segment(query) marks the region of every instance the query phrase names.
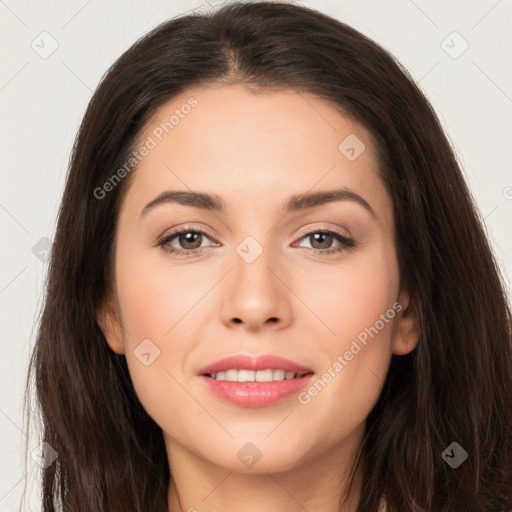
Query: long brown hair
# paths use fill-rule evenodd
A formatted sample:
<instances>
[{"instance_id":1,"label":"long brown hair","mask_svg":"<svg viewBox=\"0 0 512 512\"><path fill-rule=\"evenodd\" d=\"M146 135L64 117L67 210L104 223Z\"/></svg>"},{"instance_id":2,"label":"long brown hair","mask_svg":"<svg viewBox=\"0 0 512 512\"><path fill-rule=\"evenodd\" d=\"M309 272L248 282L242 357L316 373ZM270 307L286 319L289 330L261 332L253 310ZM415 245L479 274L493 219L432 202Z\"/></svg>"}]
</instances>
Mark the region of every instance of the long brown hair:
<instances>
[{"instance_id":1,"label":"long brown hair","mask_svg":"<svg viewBox=\"0 0 512 512\"><path fill-rule=\"evenodd\" d=\"M502 277L487 240L482 221L450 145L429 102L406 71L389 53L354 29L314 9L285 2L235 2L210 13L191 13L166 21L139 40L116 61L103 78L89 104L74 145L51 256L45 300L26 385L34 375L42 425L42 439L58 453L57 459L42 471L42 511L55 511L59 502L65 512L166 512L167 492L171 476L161 429L147 414L134 392L125 358L110 350L96 319L112 281L117 219L121 201L134 170L99 200L95 192L128 160L143 126L155 110L181 92L196 85L241 83L263 90L286 88L313 93L371 131L377 147L379 171L393 202L400 277L411 289L421 322L421 336L416 349L406 356L393 356L381 396L369 416L360 460L365 462L364 484L358 512L375 512L383 495L390 512L491 512L512 510L512 367L511 314ZM448 464L442 454L455 441L469 456L457 469Z\"/></svg>"}]
</instances>

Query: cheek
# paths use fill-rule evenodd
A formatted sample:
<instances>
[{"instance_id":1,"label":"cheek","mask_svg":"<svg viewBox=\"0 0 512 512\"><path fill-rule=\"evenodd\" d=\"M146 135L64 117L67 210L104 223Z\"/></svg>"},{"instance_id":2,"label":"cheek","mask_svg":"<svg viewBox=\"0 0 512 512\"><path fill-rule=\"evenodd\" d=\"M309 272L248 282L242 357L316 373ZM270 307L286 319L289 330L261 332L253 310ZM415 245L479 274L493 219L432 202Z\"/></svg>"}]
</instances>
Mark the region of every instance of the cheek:
<instances>
[{"instance_id":1,"label":"cheek","mask_svg":"<svg viewBox=\"0 0 512 512\"><path fill-rule=\"evenodd\" d=\"M119 251L119 254L130 254L129 258L118 256L116 267L117 287L119 303L122 314L123 336L126 359L135 390L140 401L150 416L161 425L172 421L173 411L183 409L187 398L178 382L190 348L187 344L187 337L182 330L190 328L190 322L194 315L194 305L206 291L206 285L197 284L201 289L191 286L190 275L185 279L186 273L174 272L170 280L169 268L154 264L147 256L132 249L131 251Z\"/></svg>"},{"instance_id":2,"label":"cheek","mask_svg":"<svg viewBox=\"0 0 512 512\"><path fill-rule=\"evenodd\" d=\"M379 258L369 258L368 264L352 271L346 278L346 284L343 288L340 303L344 305L338 317L336 328L338 335L336 339L336 357L341 354L347 363L345 370L349 367L352 380L372 390L374 384L382 384L391 356L393 327L399 306L396 302L398 295L398 267L394 258Z\"/></svg>"},{"instance_id":3,"label":"cheek","mask_svg":"<svg viewBox=\"0 0 512 512\"><path fill-rule=\"evenodd\" d=\"M129 334L130 343L138 343L145 338L154 339L156 344L164 345L181 326L189 321L188 312L193 309L207 289L206 281L196 275L194 281L191 280L192 275L186 268L182 271L170 268L169 264L164 257L154 258L143 251L135 249L130 252L130 258L118 257L116 270L118 295L121 303L124 324ZM151 252L159 249L150 248Z\"/></svg>"},{"instance_id":4,"label":"cheek","mask_svg":"<svg viewBox=\"0 0 512 512\"><path fill-rule=\"evenodd\" d=\"M367 271L360 274L353 272L346 279L338 300L339 307L336 319L337 344L340 349L350 349L346 342L357 339L364 343L366 335L372 334L381 340L380 347L387 344L383 342L390 337L391 327L394 314L394 309L386 315L386 313L393 305L394 290L390 286L389 280L385 272Z\"/></svg>"},{"instance_id":5,"label":"cheek","mask_svg":"<svg viewBox=\"0 0 512 512\"><path fill-rule=\"evenodd\" d=\"M182 372L188 353L186 336L180 336L180 329L187 325L185 316L190 307L173 289L158 279L153 280L142 273L134 273L126 282L124 300L121 305L126 324L124 338L126 359L131 379L138 398L146 411L157 424L169 426L175 424L176 414L190 406L190 399L180 382L183 383Z\"/></svg>"},{"instance_id":6,"label":"cheek","mask_svg":"<svg viewBox=\"0 0 512 512\"><path fill-rule=\"evenodd\" d=\"M308 416L320 429L323 424L333 425L326 437L333 441L348 434L351 428L364 421L379 397L391 357L391 344L394 322L400 307L397 302L399 283L398 265L392 253L383 253L382 249L357 260L357 264L338 266L329 276L325 272L308 278L309 284L316 283L316 289L303 288L303 296L313 311L319 311L323 322L329 329L322 328L323 336L318 337L317 350L325 355L323 367L310 387L298 399L310 411Z\"/></svg>"},{"instance_id":7,"label":"cheek","mask_svg":"<svg viewBox=\"0 0 512 512\"><path fill-rule=\"evenodd\" d=\"M294 284L309 311L316 313L306 315L308 323L319 320L324 324L322 340L327 344L321 348L330 353L334 350L348 350L352 340L361 334L364 342L365 332L377 324L380 340L390 339L392 320L396 314L392 307L398 297L399 283L398 265L394 253L381 245L372 250L352 255L338 265L310 267L308 273L304 272ZM387 343L380 343L378 350L389 348Z\"/></svg>"}]
</instances>

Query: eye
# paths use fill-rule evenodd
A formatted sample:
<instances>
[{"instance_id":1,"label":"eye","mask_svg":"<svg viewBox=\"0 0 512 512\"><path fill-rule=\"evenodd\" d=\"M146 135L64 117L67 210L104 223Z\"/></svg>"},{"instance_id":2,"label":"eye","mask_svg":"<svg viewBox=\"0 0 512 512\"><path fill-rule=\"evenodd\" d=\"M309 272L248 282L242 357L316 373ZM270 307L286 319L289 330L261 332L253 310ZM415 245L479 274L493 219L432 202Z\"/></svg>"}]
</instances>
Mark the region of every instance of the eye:
<instances>
[{"instance_id":1,"label":"eye","mask_svg":"<svg viewBox=\"0 0 512 512\"><path fill-rule=\"evenodd\" d=\"M322 254L326 254L339 253L350 249L356 246L355 240L349 238L334 230L318 229L306 233L301 236L300 240L306 239L306 240L310 241L311 249L317 253ZM336 241L341 245L332 248L332 243Z\"/></svg>"},{"instance_id":2,"label":"eye","mask_svg":"<svg viewBox=\"0 0 512 512\"><path fill-rule=\"evenodd\" d=\"M168 253L180 255L188 255L200 253L202 250L202 244L203 238L209 238L208 234L202 230L194 229L190 226L177 229L162 238L158 243L158 245L163 247L161 248ZM173 239L177 239L177 241L184 249L177 248L170 244Z\"/></svg>"}]
</instances>

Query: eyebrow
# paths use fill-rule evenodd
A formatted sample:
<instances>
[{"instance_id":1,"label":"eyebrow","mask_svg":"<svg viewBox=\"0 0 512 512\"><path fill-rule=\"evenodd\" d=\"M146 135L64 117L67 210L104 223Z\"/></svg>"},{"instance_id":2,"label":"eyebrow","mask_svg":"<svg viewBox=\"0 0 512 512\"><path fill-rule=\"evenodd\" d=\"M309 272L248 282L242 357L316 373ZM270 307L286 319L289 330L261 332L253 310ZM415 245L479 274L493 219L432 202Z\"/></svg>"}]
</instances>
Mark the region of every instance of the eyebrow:
<instances>
[{"instance_id":1,"label":"eyebrow","mask_svg":"<svg viewBox=\"0 0 512 512\"><path fill-rule=\"evenodd\" d=\"M369 203L363 197L349 189L345 188L324 191L310 192L291 196L285 203L282 210L286 213L296 212L338 201L352 201L361 205L378 221L378 217ZM158 206L165 204L174 203L208 211L223 212L227 211L227 206L223 199L216 194L188 191L165 191L147 204L143 209L141 213L141 217L145 216L148 212Z\"/></svg>"}]
</instances>

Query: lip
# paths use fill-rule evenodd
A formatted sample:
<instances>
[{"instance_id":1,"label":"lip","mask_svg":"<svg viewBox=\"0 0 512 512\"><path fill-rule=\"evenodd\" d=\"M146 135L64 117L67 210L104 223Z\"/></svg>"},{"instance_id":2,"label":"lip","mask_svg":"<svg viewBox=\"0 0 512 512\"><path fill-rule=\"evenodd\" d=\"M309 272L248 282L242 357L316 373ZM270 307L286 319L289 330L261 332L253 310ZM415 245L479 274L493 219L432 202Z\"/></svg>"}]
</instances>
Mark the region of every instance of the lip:
<instances>
[{"instance_id":1,"label":"lip","mask_svg":"<svg viewBox=\"0 0 512 512\"><path fill-rule=\"evenodd\" d=\"M280 356L269 354L254 357L243 354L233 355L219 360L200 369L198 373L201 375L212 374L221 371L225 371L231 369L243 369L256 371L270 369L282 369L286 371L292 371L299 374L313 372L313 370Z\"/></svg>"},{"instance_id":2,"label":"lip","mask_svg":"<svg viewBox=\"0 0 512 512\"><path fill-rule=\"evenodd\" d=\"M241 354L222 359L202 368L199 372L199 377L209 391L218 397L240 407L257 408L271 405L290 395L298 392L310 383L314 375L313 370L280 356L268 354L256 357ZM305 375L296 378L281 381L259 382L242 382L218 381L210 377L209 374L225 371L230 369L244 369L256 371L270 369L279 369Z\"/></svg>"},{"instance_id":3,"label":"lip","mask_svg":"<svg viewBox=\"0 0 512 512\"><path fill-rule=\"evenodd\" d=\"M315 375L311 373L298 378L280 381L262 382L241 382L219 381L207 376L202 375L200 378L204 384L213 394L222 399L240 407L255 408L265 407L275 403L288 396L298 392L309 384Z\"/></svg>"}]
</instances>

